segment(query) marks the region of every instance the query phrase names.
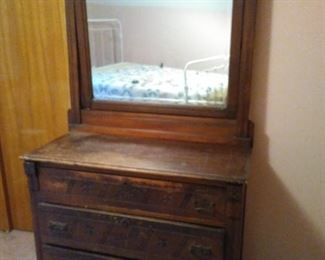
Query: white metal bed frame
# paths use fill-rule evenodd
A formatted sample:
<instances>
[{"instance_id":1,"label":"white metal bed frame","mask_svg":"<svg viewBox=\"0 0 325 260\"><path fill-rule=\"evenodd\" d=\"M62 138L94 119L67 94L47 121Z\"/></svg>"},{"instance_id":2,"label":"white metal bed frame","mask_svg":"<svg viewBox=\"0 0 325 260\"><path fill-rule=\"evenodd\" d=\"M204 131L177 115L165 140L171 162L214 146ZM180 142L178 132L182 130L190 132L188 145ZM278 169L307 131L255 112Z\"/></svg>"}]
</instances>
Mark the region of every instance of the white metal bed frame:
<instances>
[{"instance_id":1,"label":"white metal bed frame","mask_svg":"<svg viewBox=\"0 0 325 260\"><path fill-rule=\"evenodd\" d=\"M119 48L120 52L120 62L123 62L124 60L123 41L123 31L122 24L120 20L115 18L110 18L112 19L88 19L88 24L97 24L106 23L118 25L117 26L118 35L120 40L119 42L120 44ZM103 38L103 33L105 30L105 28L99 28L93 29L95 28L90 27L90 30L99 32L101 36L101 40L103 41L104 37ZM110 27L109 29L111 29ZM103 44L104 46L104 43Z\"/></svg>"},{"instance_id":2,"label":"white metal bed frame","mask_svg":"<svg viewBox=\"0 0 325 260\"><path fill-rule=\"evenodd\" d=\"M187 62L183 70L184 70L184 85L185 99L186 105L188 102L188 92L189 88L188 87L188 83L187 72L190 66L215 60L224 60L224 63L218 66L214 66L206 69L203 69L203 71L213 71L221 69L226 70L228 70L229 63L228 65L229 56L225 55L220 55L216 56L213 56L205 58L193 60Z\"/></svg>"}]
</instances>

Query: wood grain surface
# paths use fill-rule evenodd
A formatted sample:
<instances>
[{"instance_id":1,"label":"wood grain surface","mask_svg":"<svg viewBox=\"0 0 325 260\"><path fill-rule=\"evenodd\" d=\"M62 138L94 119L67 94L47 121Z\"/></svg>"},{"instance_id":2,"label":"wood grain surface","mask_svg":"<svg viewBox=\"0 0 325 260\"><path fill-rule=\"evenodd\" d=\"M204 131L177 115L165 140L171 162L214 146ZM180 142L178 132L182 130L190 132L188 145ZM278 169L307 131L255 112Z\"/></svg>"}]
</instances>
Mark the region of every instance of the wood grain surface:
<instances>
[{"instance_id":1,"label":"wood grain surface","mask_svg":"<svg viewBox=\"0 0 325 260\"><path fill-rule=\"evenodd\" d=\"M147 218L129 216L120 214L108 213L84 209L79 209L44 203L40 203L38 207L40 218L40 231L43 243L54 245L68 246L71 248L80 249L90 252L95 252L134 259L138 259L149 260L153 259L162 260L193 260L200 259L219 260L223 259L225 230L220 228L213 228L183 223L173 222Z\"/></svg>"},{"instance_id":2,"label":"wood grain surface","mask_svg":"<svg viewBox=\"0 0 325 260\"><path fill-rule=\"evenodd\" d=\"M7 196L5 184L5 179L3 165L2 161L1 144L1 139L0 141L0 231L9 230L10 226L10 222L9 215L7 200Z\"/></svg>"},{"instance_id":3,"label":"wood grain surface","mask_svg":"<svg viewBox=\"0 0 325 260\"><path fill-rule=\"evenodd\" d=\"M42 256L44 259L53 260L63 260L61 259L68 260L80 259L95 260L122 260L122 258L111 257L111 256L95 254L87 252L74 250L70 249L57 247L55 246L43 245L42 250L43 253Z\"/></svg>"},{"instance_id":4,"label":"wood grain surface","mask_svg":"<svg viewBox=\"0 0 325 260\"><path fill-rule=\"evenodd\" d=\"M207 182L211 185L215 182L224 181L238 183L245 183L247 176L247 166L250 150L239 146L203 144L186 142L166 141L135 138L117 137L83 132L73 131L65 136L47 145L24 156L23 158L28 161L34 161L50 163L54 163L58 165L88 167L89 169L108 170L112 173L117 170L119 175L124 175L153 178L157 178L169 180L174 179L185 179L196 182Z\"/></svg>"},{"instance_id":5,"label":"wood grain surface","mask_svg":"<svg viewBox=\"0 0 325 260\"><path fill-rule=\"evenodd\" d=\"M0 128L3 150L4 165L8 187L10 207L12 218L13 228L31 230L31 217L29 195L27 188L26 178L23 171L22 163L19 159L20 155L38 147L67 132L67 110L69 105L68 78L68 67L65 24L64 5L64 0L0 0L0 83L1 87L0 104Z\"/></svg>"},{"instance_id":6,"label":"wood grain surface","mask_svg":"<svg viewBox=\"0 0 325 260\"><path fill-rule=\"evenodd\" d=\"M86 206L90 209L151 217L156 217L169 220L215 226L225 226L227 213L227 204L228 200L227 185L221 183L217 186L201 185L167 181L102 174L42 167L38 169L39 191L38 196L40 200L62 205L69 203L69 206L82 207Z\"/></svg>"}]
</instances>

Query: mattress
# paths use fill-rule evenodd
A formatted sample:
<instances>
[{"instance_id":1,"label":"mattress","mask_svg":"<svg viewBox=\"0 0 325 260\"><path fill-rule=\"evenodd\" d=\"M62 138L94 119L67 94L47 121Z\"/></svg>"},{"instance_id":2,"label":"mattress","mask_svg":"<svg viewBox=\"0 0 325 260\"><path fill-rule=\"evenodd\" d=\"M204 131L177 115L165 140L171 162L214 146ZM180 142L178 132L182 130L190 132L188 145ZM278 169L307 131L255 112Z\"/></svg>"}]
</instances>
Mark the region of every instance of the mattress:
<instances>
[{"instance_id":1,"label":"mattress","mask_svg":"<svg viewBox=\"0 0 325 260\"><path fill-rule=\"evenodd\" d=\"M226 102L228 83L228 75L214 72L210 72L190 70L187 71L188 93L188 97L186 102L184 71L179 69L149 65L124 62L100 67L96 68L92 68L92 75L93 95L95 100L128 101L156 103L203 105L211 105L221 107L225 106Z\"/></svg>"}]
</instances>

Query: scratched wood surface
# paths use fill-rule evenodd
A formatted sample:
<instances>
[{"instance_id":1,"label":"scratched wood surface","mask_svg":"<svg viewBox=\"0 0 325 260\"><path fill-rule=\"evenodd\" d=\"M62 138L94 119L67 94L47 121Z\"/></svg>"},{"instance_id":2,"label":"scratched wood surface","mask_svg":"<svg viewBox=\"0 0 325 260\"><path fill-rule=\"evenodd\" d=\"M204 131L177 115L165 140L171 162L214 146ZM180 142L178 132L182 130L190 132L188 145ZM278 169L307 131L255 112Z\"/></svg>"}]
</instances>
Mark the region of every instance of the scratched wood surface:
<instances>
[{"instance_id":1,"label":"scratched wood surface","mask_svg":"<svg viewBox=\"0 0 325 260\"><path fill-rule=\"evenodd\" d=\"M219 186L213 186L176 182L102 174L42 167L38 169L39 187L39 191L38 196L40 200L63 205L69 202L69 206L80 207L87 205L87 208L92 209L151 217L157 217L169 220L215 226L225 226L228 213L227 209L233 205L228 205L229 189L225 184L219 184Z\"/></svg>"},{"instance_id":2,"label":"scratched wood surface","mask_svg":"<svg viewBox=\"0 0 325 260\"><path fill-rule=\"evenodd\" d=\"M38 206L40 217L40 232L43 242L48 244L66 246L67 244L71 248L81 249L85 251L104 253L127 258L149 260L153 259L162 260L170 260L223 259L224 233L224 229L212 228L189 224L165 221L110 213L106 213L83 209L77 210L69 207L65 207L51 204L42 203Z\"/></svg>"},{"instance_id":3,"label":"scratched wood surface","mask_svg":"<svg viewBox=\"0 0 325 260\"><path fill-rule=\"evenodd\" d=\"M3 146L3 152L4 164L9 193L9 198L13 227L17 229L31 229L31 216L29 196L25 177L19 156L26 152L36 148L67 132L67 110L69 105L68 78L68 69L64 5L64 0L0 0L0 83L1 87L0 104L0 129Z\"/></svg>"},{"instance_id":4,"label":"scratched wood surface","mask_svg":"<svg viewBox=\"0 0 325 260\"><path fill-rule=\"evenodd\" d=\"M23 157L26 160L45 162L68 165L120 171L131 173L135 176L142 174L168 179L175 177L193 179L197 181L207 180L212 181L222 181L244 183L247 176L247 166L249 151L243 148L237 146L204 144L143 139L108 136L92 133L73 131L65 136Z\"/></svg>"}]
</instances>

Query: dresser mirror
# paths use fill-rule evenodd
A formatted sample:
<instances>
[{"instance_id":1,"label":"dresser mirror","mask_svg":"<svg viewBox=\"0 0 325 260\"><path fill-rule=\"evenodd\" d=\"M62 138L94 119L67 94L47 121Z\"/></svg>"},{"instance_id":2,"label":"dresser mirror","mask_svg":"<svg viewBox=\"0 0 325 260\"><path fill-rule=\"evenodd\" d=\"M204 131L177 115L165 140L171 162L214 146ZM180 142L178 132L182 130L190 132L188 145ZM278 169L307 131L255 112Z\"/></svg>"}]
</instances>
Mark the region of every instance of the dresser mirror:
<instances>
[{"instance_id":1,"label":"dresser mirror","mask_svg":"<svg viewBox=\"0 0 325 260\"><path fill-rule=\"evenodd\" d=\"M71 97L70 123L85 126L91 126L91 130L112 134L116 134L215 143L233 143L235 138L249 138L249 127L248 116L253 27L255 8L254 0L145 0L66 0Z\"/></svg>"},{"instance_id":2,"label":"dresser mirror","mask_svg":"<svg viewBox=\"0 0 325 260\"><path fill-rule=\"evenodd\" d=\"M86 0L88 32L91 67L92 96L94 100L139 103L143 103L188 106L209 106L221 109L226 108L228 88L232 14L233 0L176 0L171 1L161 0Z\"/></svg>"}]
</instances>

